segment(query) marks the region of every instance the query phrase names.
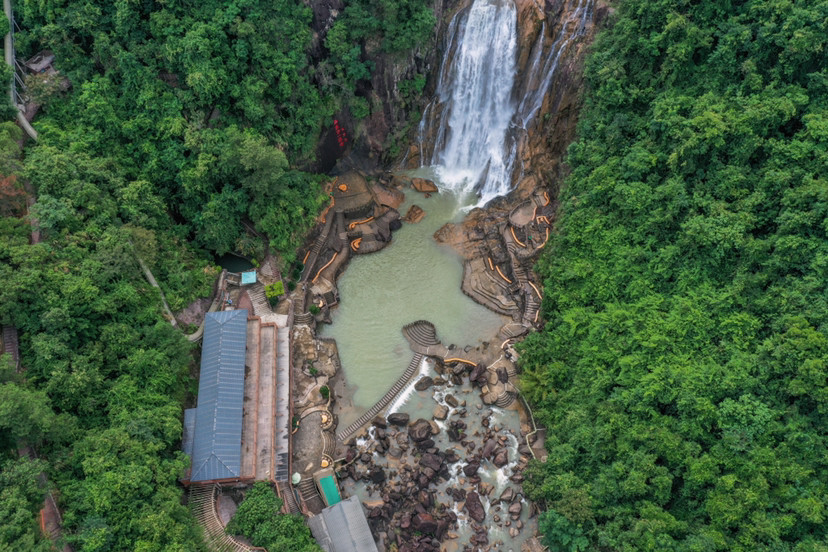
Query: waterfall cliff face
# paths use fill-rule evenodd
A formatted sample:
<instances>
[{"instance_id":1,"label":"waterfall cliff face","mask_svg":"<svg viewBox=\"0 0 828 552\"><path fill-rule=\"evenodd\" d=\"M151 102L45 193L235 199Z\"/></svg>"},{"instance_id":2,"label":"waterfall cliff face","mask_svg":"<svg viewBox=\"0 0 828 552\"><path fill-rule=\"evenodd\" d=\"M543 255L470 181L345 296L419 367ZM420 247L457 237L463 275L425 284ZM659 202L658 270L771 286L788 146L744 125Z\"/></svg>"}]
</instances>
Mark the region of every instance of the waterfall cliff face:
<instances>
[{"instance_id":1,"label":"waterfall cliff face","mask_svg":"<svg viewBox=\"0 0 828 552\"><path fill-rule=\"evenodd\" d=\"M443 60L434 101L426 108L420 127L419 163L436 167L444 184L457 191L477 193L481 207L493 198L507 194L529 173L540 179L544 163L536 163L539 151L545 149L543 135L556 130L548 126L549 119L561 120L549 112L568 107L572 100L561 102L562 97L573 94L571 90L565 90L572 82L573 64L581 62L583 37L591 30L595 0L569 0L547 1L543 6L534 0L475 0L470 8L457 13L449 26ZM558 159L562 151L554 154Z\"/></svg>"}]
</instances>

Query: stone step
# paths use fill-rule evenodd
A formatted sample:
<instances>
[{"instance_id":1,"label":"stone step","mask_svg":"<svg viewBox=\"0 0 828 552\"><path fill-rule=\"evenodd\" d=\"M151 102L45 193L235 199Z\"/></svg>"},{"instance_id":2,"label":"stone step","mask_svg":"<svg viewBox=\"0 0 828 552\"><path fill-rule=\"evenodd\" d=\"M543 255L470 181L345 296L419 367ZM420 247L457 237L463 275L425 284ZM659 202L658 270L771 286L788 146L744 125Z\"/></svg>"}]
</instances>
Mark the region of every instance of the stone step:
<instances>
[{"instance_id":1,"label":"stone step","mask_svg":"<svg viewBox=\"0 0 828 552\"><path fill-rule=\"evenodd\" d=\"M513 393L505 392L499 396L495 402L495 405L502 408L505 408L511 405L515 401L516 397Z\"/></svg>"},{"instance_id":2,"label":"stone step","mask_svg":"<svg viewBox=\"0 0 828 552\"><path fill-rule=\"evenodd\" d=\"M289 512L290 513L297 514L302 513L295 496L293 488L289 484L284 486L280 486L280 494L283 498Z\"/></svg>"},{"instance_id":3,"label":"stone step","mask_svg":"<svg viewBox=\"0 0 828 552\"><path fill-rule=\"evenodd\" d=\"M315 317L309 313L303 313L294 315L294 323L301 325L310 325Z\"/></svg>"}]
</instances>

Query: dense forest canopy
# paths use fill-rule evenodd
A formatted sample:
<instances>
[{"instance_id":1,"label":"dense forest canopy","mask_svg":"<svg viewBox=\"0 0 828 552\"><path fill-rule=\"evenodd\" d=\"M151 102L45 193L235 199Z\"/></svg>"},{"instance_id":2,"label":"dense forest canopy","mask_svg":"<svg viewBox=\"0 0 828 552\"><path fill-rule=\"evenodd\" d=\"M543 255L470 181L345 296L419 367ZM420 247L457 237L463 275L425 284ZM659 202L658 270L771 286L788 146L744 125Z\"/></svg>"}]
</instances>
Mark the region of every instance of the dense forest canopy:
<instances>
[{"instance_id":1,"label":"dense forest canopy","mask_svg":"<svg viewBox=\"0 0 828 552\"><path fill-rule=\"evenodd\" d=\"M162 316L159 292L148 284L137 262L138 256L151 268L174 312L210 294L218 272L212 259L230 250L262 260L266 247L288 265L326 198L320 185L325 177L312 173L316 145L335 114L346 109L358 120L374 108L356 86L366 88L373 69L371 54L401 55L433 39L434 19L427 1L350 0L340 17L355 23L314 47L311 10L300 0L164 1L24 0L15 3L17 55L24 59L46 48L54 52L56 66L71 88L45 78L30 78L26 94L42 107L35 123L40 139L20 150L21 131L11 122L0 123L0 324L18 328L24 374L0 361L0 550L30 551L51 549L41 538L36 515L41 506L45 483L53 488L63 510L65 538L78 551L202 551L201 533L184 505L178 480L190 462L179 450L183 404L195 391L193 346ZM286 519L278 526L291 527L297 548L309 544L302 525ZM17 447L32 444L43 460L18 459ZM0 117L10 122L16 114L4 93ZM33 245L27 210L42 239ZM4 66L2 77L10 83L12 73Z\"/></svg>"},{"instance_id":2,"label":"dense forest canopy","mask_svg":"<svg viewBox=\"0 0 828 552\"><path fill-rule=\"evenodd\" d=\"M545 509L540 525L546 544L557 551L828 551L828 371L828 2L781 0L709 2L650 0L624 0L594 45L587 69L588 88L577 141L568 153L572 171L561 192L562 206L556 232L537 268L545 281L544 311L548 324L522 344L523 387L548 430L548 462L534 465L525 489Z\"/></svg>"}]
</instances>

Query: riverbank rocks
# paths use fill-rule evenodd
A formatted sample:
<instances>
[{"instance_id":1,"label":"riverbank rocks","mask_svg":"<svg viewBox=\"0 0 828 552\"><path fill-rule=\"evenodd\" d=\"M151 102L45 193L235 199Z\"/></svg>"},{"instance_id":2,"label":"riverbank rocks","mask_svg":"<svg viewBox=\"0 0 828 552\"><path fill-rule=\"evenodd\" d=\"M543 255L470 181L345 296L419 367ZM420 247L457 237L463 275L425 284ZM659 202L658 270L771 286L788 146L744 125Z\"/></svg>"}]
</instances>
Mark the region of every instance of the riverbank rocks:
<instances>
[{"instance_id":1,"label":"riverbank rocks","mask_svg":"<svg viewBox=\"0 0 828 552\"><path fill-rule=\"evenodd\" d=\"M408 210L402 220L407 223L419 223L425 216L425 212L422 208L417 205L412 205Z\"/></svg>"},{"instance_id":2,"label":"riverbank rocks","mask_svg":"<svg viewBox=\"0 0 828 552\"><path fill-rule=\"evenodd\" d=\"M433 419L443 421L447 418L449 410L446 406L439 404L435 406L433 413Z\"/></svg>"},{"instance_id":3,"label":"riverbank rocks","mask_svg":"<svg viewBox=\"0 0 828 552\"><path fill-rule=\"evenodd\" d=\"M387 422L392 425L400 427L407 425L410 419L409 414L405 413L392 413L387 416Z\"/></svg>"}]
</instances>

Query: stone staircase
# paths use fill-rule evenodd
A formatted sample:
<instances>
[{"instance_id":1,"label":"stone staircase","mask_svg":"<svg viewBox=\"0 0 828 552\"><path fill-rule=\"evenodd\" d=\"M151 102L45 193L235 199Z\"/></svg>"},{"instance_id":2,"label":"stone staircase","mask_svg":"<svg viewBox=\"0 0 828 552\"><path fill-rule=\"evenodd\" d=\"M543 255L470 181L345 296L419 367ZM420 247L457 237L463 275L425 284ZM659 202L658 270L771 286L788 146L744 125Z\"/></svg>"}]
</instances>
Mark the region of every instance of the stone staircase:
<instances>
[{"instance_id":1,"label":"stone staircase","mask_svg":"<svg viewBox=\"0 0 828 552\"><path fill-rule=\"evenodd\" d=\"M505 391L499 395L494 404L499 407L506 408L512 405L516 399L516 394L506 391Z\"/></svg>"},{"instance_id":2,"label":"stone staircase","mask_svg":"<svg viewBox=\"0 0 828 552\"><path fill-rule=\"evenodd\" d=\"M289 484L282 484L278 486L280 495L283 499L288 512L292 514L301 514L301 509L295 496L293 487Z\"/></svg>"},{"instance_id":3,"label":"stone staircase","mask_svg":"<svg viewBox=\"0 0 828 552\"><path fill-rule=\"evenodd\" d=\"M298 489L307 508L315 514L319 514L325 507L324 503L312 478L304 478L299 482Z\"/></svg>"},{"instance_id":4,"label":"stone staircase","mask_svg":"<svg viewBox=\"0 0 828 552\"><path fill-rule=\"evenodd\" d=\"M531 288L525 292L526 301L523 321L525 325L533 325L535 322L535 318L541 306L541 303L535 292Z\"/></svg>"},{"instance_id":5,"label":"stone staircase","mask_svg":"<svg viewBox=\"0 0 828 552\"><path fill-rule=\"evenodd\" d=\"M215 507L216 498L219 487L215 485L191 485L189 495L189 504L194 516L199 524L204 528L205 541L209 549L215 552L249 552L253 550L265 550L261 548L248 546L238 541L226 533Z\"/></svg>"},{"instance_id":6,"label":"stone staircase","mask_svg":"<svg viewBox=\"0 0 828 552\"><path fill-rule=\"evenodd\" d=\"M481 258L476 260L468 261L464 264L464 274L462 291L473 300L489 309L512 318L519 309L517 304L510 297L510 286L498 276L494 275L487 266L481 270L480 265L485 265L485 261ZM466 277L471 270L477 277ZM476 263L478 265L478 269L473 268ZM491 291L499 289L499 293Z\"/></svg>"},{"instance_id":7,"label":"stone staircase","mask_svg":"<svg viewBox=\"0 0 828 552\"><path fill-rule=\"evenodd\" d=\"M525 299L525 302L522 322L526 327L531 326L535 323L535 318L541 306L541 302L539 297L529 284L530 280L528 275L528 271L521 265L516 256L517 246L513 241L506 239L507 252L509 252L512 270L521 291Z\"/></svg>"},{"instance_id":8,"label":"stone staircase","mask_svg":"<svg viewBox=\"0 0 828 552\"><path fill-rule=\"evenodd\" d=\"M293 300L294 316L294 324L303 325L311 325L314 319L313 315L306 311L306 295L305 284L303 283L299 285L303 288L296 293Z\"/></svg>"},{"instance_id":9,"label":"stone staircase","mask_svg":"<svg viewBox=\"0 0 828 552\"><path fill-rule=\"evenodd\" d=\"M300 282L304 282L308 280L312 274L320 253L325 245L327 241L333 222L335 218L334 213L329 213L322 231L317 238L311 248L300 279Z\"/></svg>"},{"instance_id":10,"label":"stone staircase","mask_svg":"<svg viewBox=\"0 0 828 552\"><path fill-rule=\"evenodd\" d=\"M302 313L296 313L294 316L294 325L303 325L307 326L311 325L314 319L313 315L307 312Z\"/></svg>"},{"instance_id":11,"label":"stone staircase","mask_svg":"<svg viewBox=\"0 0 828 552\"><path fill-rule=\"evenodd\" d=\"M521 323L515 322L510 322L502 327L499 332L501 336L505 339L510 339L520 337L528 332L528 328Z\"/></svg>"},{"instance_id":12,"label":"stone staircase","mask_svg":"<svg viewBox=\"0 0 828 552\"><path fill-rule=\"evenodd\" d=\"M323 454L331 458L335 457L334 456L336 443L335 439L329 432L322 430L321 433L322 446L322 450Z\"/></svg>"},{"instance_id":13,"label":"stone staircase","mask_svg":"<svg viewBox=\"0 0 828 552\"><path fill-rule=\"evenodd\" d=\"M420 320L409 324L403 327L402 332L409 341L420 346L425 347L438 344L441 342L437 339L435 326L428 321Z\"/></svg>"},{"instance_id":14,"label":"stone staircase","mask_svg":"<svg viewBox=\"0 0 828 552\"><path fill-rule=\"evenodd\" d=\"M407 384L413 375L418 371L423 355L416 352L408 367L403 374L385 395L370 409L357 420L345 429L337 433L336 437L338 442L344 442L370 421L386 407L402 390Z\"/></svg>"},{"instance_id":15,"label":"stone staircase","mask_svg":"<svg viewBox=\"0 0 828 552\"><path fill-rule=\"evenodd\" d=\"M253 305L253 315L261 317L268 314L272 314L272 310L269 302L266 296L263 284L256 284L247 288L247 293Z\"/></svg>"}]
</instances>

